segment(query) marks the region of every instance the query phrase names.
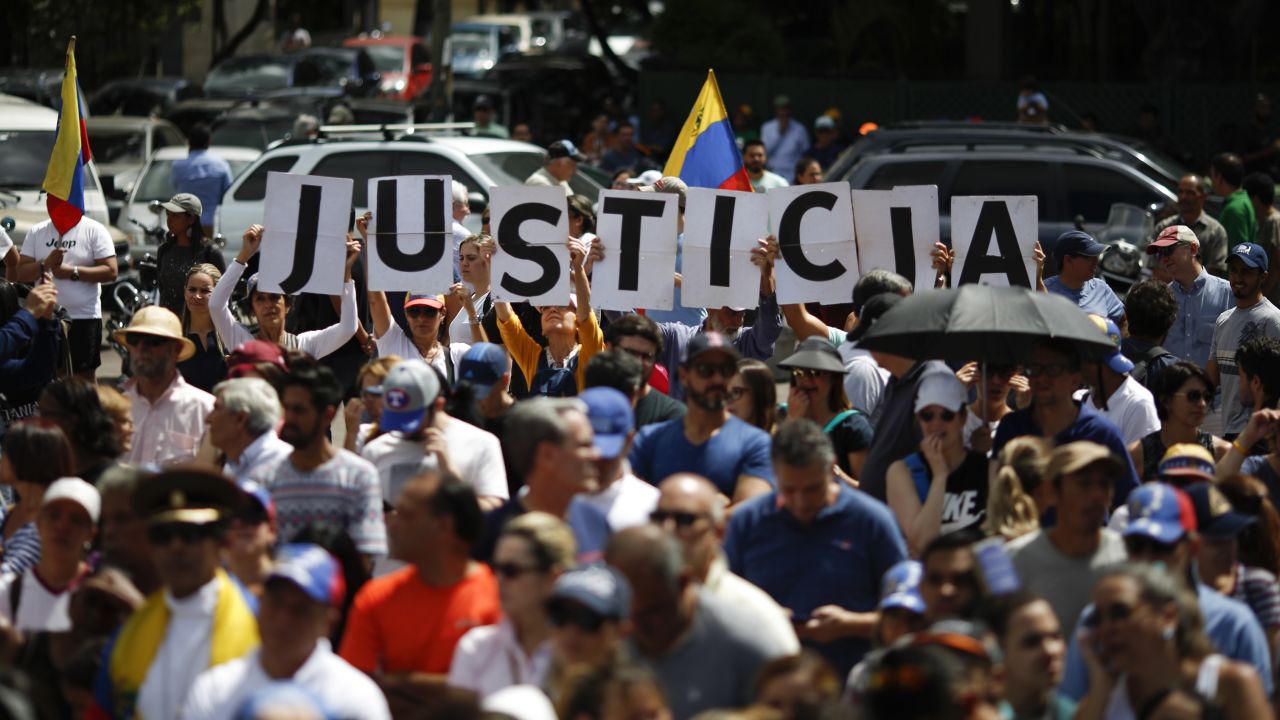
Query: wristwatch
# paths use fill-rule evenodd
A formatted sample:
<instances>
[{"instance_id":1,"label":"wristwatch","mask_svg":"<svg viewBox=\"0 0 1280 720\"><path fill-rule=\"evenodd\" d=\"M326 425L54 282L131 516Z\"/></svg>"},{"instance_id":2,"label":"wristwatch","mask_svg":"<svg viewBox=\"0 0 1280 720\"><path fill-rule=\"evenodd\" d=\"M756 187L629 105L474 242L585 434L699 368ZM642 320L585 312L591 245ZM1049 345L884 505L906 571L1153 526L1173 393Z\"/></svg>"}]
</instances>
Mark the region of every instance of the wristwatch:
<instances>
[{"instance_id":1,"label":"wristwatch","mask_svg":"<svg viewBox=\"0 0 1280 720\"><path fill-rule=\"evenodd\" d=\"M80 281L80 271L78 266L73 266L70 272L70 276L69 276L72 281Z\"/></svg>"}]
</instances>

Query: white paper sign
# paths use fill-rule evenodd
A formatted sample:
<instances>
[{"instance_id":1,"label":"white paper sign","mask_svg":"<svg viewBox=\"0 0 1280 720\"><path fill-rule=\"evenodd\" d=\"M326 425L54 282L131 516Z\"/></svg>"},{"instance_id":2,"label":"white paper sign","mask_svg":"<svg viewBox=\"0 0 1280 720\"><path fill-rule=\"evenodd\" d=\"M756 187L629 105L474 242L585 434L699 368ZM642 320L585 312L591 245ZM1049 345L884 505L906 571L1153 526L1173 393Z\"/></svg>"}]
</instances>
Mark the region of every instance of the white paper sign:
<instances>
[{"instance_id":1,"label":"white paper sign","mask_svg":"<svg viewBox=\"0 0 1280 720\"><path fill-rule=\"evenodd\" d=\"M952 284L977 283L996 286L1021 285L1034 288L1036 273L1034 250L1038 237L1038 198L1034 196L973 196L952 198L951 213L951 237L956 256L952 270Z\"/></svg>"},{"instance_id":2,"label":"white paper sign","mask_svg":"<svg viewBox=\"0 0 1280 720\"><path fill-rule=\"evenodd\" d=\"M688 307L739 307L752 308L758 306L760 291L760 272L750 261L750 253L768 233L768 198L765 194L691 187L687 192L682 274L682 304Z\"/></svg>"},{"instance_id":3,"label":"white paper sign","mask_svg":"<svg viewBox=\"0 0 1280 720\"><path fill-rule=\"evenodd\" d=\"M258 287L262 292L292 294L302 292L335 295L342 294L346 250L345 243L352 203L353 183L351 179L269 172L264 205L265 214Z\"/></svg>"},{"instance_id":4,"label":"white paper sign","mask_svg":"<svg viewBox=\"0 0 1280 720\"><path fill-rule=\"evenodd\" d=\"M368 197L373 216L369 229L368 266L369 289L375 291L403 291L432 294L446 293L453 280L453 240L451 224L452 180L450 176L400 176L376 178L368 180Z\"/></svg>"},{"instance_id":5,"label":"white paper sign","mask_svg":"<svg viewBox=\"0 0 1280 720\"><path fill-rule=\"evenodd\" d=\"M491 189L491 230L499 249L492 259L491 284L494 300L512 302L526 300L535 305L567 305L570 299L571 285L568 262L568 218L566 197L561 187L495 187Z\"/></svg>"},{"instance_id":6,"label":"white paper sign","mask_svg":"<svg viewBox=\"0 0 1280 720\"><path fill-rule=\"evenodd\" d=\"M670 310L673 306L674 277L678 228L678 197L671 194L605 190L601 194L596 233L604 244L604 260L595 263L592 274L592 305L603 309L628 310L635 308Z\"/></svg>"},{"instance_id":7,"label":"white paper sign","mask_svg":"<svg viewBox=\"0 0 1280 720\"><path fill-rule=\"evenodd\" d=\"M778 239L780 254L776 264L777 299L780 304L815 302L836 304L849 301L853 287L859 276L859 265L855 243L853 212L849 188L846 183L823 183L770 190L768 195L771 225Z\"/></svg>"},{"instance_id":8,"label":"white paper sign","mask_svg":"<svg viewBox=\"0 0 1280 720\"><path fill-rule=\"evenodd\" d=\"M940 220L937 185L922 186L902 186L889 190L852 190L852 198L859 266L862 273L877 268L893 271L907 278L917 290L933 287L935 277L931 254L934 244L940 240Z\"/></svg>"}]
</instances>

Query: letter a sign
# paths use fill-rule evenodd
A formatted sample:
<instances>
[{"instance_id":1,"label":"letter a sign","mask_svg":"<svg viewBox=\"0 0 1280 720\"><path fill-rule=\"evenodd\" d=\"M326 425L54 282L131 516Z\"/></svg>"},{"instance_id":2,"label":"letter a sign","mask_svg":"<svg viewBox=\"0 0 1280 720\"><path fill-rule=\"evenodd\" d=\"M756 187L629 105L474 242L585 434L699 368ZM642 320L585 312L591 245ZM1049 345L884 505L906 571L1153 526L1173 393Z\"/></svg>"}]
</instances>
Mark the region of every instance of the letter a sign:
<instances>
[{"instance_id":1,"label":"letter a sign","mask_svg":"<svg viewBox=\"0 0 1280 720\"><path fill-rule=\"evenodd\" d=\"M290 294L302 292L332 295L342 294L345 256L345 234L351 209L354 182L350 179L272 172L268 174L265 201L265 219L258 287L264 292Z\"/></svg>"}]
</instances>

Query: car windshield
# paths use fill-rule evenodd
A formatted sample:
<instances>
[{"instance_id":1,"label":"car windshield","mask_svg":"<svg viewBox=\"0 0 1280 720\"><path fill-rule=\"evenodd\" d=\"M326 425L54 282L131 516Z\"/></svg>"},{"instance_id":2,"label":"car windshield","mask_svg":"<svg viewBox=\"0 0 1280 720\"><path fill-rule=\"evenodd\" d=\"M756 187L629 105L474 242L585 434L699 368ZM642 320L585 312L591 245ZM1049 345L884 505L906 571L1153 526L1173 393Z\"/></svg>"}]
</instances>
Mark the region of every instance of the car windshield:
<instances>
[{"instance_id":1,"label":"car windshield","mask_svg":"<svg viewBox=\"0 0 1280 720\"><path fill-rule=\"evenodd\" d=\"M293 121L288 118L266 120L248 119L231 119L219 123L212 129L212 144L217 145L239 147L248 147L265 150L268 144L284 137L292 130Z\"/></svg>"},{"instance_id":2,"label":"car windshield","mask_svg":"<svg viewBox=\"0 0 1280 720\"><path fill-rule=\"evenodd\" d=\"M505 186L522 185L527 178L543 166L543 155L538 152L503 152L495 153L469 155L470 159L483 171L487 174L496 186ZM594 203L597 199L601 187L579 171L570 180L570 185L575 194L584 195Z\"/></svg>"},{"instance_id":3,"label":"car windshield","mask_svg":"<svg viewBox=\"0 0 1280 720\"><path fill-rule=\"evenodd\" d=\"M132 199L133 203L148 203L153 200L167 201L177 192L170 179L171 170L174 160L156 160L152 161L146 173L138 183ZM227 160L234 179L240 175L253 161L247 160Z\"/></svg>"},{"instance_id":4,"label":"car windshield","mask_svg":"<svg viewBox=\"0 0 1280 720\"><path fill-rule=\"evenodd\" d=\"M263 90L289 87L290 66L285 58L232 58L218 65L209 74L205 84L205 89L223 90L227 89L248 90Z\"/></svg>"},{"instance_id":5,"label":"car windshield","mask_svg":"<svg viewBox=\"0 0 1280 720\"><path fill-rule=\"evenodd\" d=\"M0 130L0 158L5 158L0 164L0 187L17 188L39 188L43 183L55 140L55 133L51 131L10 131Z\"/></svg>"},{"instance_id":6,"label":"car windshield","mask_svg":"<svg viewBox=\"0 0 1280 720\"><path fill-rule=\"evenodd\" d=\"M99 130L95 131L90 129L90 143L93 159L100 163L141 163L145 161L145 130Z\"/></svg>"},{"instance_id":7,"label":"car windshield","mask_svg":"<svg viewBox=\"0 0 1280 720\"><path fill-rule=\"evenodd\" d=\"M373 61L376 69L380 72L404 72L404 47L393 45L371 45L364 48Z\"/></svg>"},{"instance_id":8,"label":"car windshield","mask_svg":"<svg viewBox=\"0 0 1280 720\"><path fill-rule=\"evenodd\" d=\"M476 57L485 58L490 56L492 52L492 34L484 32L455 32L451 37L454 57Z\"/></svg>"}]
</instances>

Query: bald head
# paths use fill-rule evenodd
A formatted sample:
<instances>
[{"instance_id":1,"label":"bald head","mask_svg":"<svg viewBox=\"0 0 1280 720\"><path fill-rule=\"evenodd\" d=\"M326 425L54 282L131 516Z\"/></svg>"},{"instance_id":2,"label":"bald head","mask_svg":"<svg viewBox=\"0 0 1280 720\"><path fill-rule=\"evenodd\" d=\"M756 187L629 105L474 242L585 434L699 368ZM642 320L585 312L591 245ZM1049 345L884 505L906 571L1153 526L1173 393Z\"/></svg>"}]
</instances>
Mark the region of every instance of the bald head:
<instances>
[{"instance_id":1,"label":"bald head","mask_svg":"<svg viewBox=\"0 0 1280 720\"><path fill-rule=\"evenodd\" d=\"M684 572L682 550L678 542L656 525L641 525L620 531L611 537L606 549L605 560L625 575L635 584L635 579L643 579L651 582L656 580L673 594L679 590L681 577Z\"/></svg>"},{"instance_id":2,"label":"bald head","mask_svg":"<svg viewBox=\"0 0 1280 720\"><path fill-rule=\"evenodd\" d=\"M678 510L702 515L710 519L718 529L724 522L724 512L727 502L716 486L706 478L692 473L678 473L670 476L659 485L660 495L658 507L667 511Z\"/></svg>"}]
</instances>

